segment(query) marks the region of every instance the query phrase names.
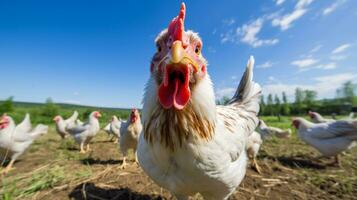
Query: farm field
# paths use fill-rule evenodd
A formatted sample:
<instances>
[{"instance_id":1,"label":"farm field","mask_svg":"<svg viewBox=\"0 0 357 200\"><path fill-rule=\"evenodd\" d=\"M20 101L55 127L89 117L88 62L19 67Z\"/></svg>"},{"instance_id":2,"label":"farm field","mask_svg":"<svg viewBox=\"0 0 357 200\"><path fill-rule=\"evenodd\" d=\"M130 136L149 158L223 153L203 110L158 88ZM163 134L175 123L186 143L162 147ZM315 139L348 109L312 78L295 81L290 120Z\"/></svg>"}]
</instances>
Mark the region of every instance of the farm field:
<instances>
[{"instance_id":1,"label":"farm field","mask_svg":"<svg viewBox=\"0 0 357 200\"><path fill-rule=\"evenodd\" d=\"M105 132L101 131L93 141L91 147L92 151L86 154L80 154L78 148L71 138L62 141L55 131L52 124L48 134L39 138L15 164L15 169L5 176L1 177L0 188L1 197L5 200L16 199L94 199L98 200L121 199L173 199L169 192L159 187L148 178L136 163L131 161L129 166L124 169L118 168L122 162L122 157L118 150L118 145L113 143ZM284 140L274 138L264 143L258 156L258 162L262 169L262 174L259 174L249 167L245 179L231 199L357 199L357 148L354 148L342 155L342 168L328 165L332 160L326 159L316 159L320 154L299 140L294 130L292 137ZM280 123L275 117L262 117L270 125L285 128L290 128L290 122L288 117L282 117ZM198 194L194 199L202 199ZM129 157L133 160L133 154Z\"/></svg>"}]
</instances>

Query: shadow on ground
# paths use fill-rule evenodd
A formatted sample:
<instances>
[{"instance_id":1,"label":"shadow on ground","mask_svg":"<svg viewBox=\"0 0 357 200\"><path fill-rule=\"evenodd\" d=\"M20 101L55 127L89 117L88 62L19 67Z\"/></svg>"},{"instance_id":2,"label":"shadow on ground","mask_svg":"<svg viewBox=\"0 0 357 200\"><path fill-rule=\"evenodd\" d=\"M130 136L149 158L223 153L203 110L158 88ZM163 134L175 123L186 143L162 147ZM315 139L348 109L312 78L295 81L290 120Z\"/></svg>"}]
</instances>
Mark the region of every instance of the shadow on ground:
<instances>
[{"instance_id":1,"label":"shadow on ground","mask_svg":"<svg viewBox=\"0 0 357 200\"><path fill-rule=\"evenodd\" d=\"M162 197L158 196L142 194L140 194L137 192L133 191L129 188L123 187L125 188L104 188L96 186L94 183L83 183L74 188L69 195L69 198L75 200L85 200L83 199L90 200L106 199L115 200L159 200L163 199Z\"/></svg>"},{"instance_id":2,"label":"shadow on ground","mask_svg":"<svg viewBox=\"0 0 357 200\"><path fill-rule=\"evenodd\" d=\"M275 159L281 163L283 165L287 167L294 168L300 168L319 169L325 169L326 167L326 165L322 163L320 164L313 161L312 160L312 159L307 158L291 157L281 156L279 157L273 159Z\"/></svg>"},{"instance_id":3,"label":"shadow on ground","mask_svg":"<svg viewBox=\"0 0 357 200\"><path fill-rule=\"evenodd\" d=\"M121 164L122 162L122 160L116 160L112 159L104 160L89 158L86 158L81 160L81 163L87 165L98 165L96 164L103 165L112 165Z\"/></svg>"}]
</instances>

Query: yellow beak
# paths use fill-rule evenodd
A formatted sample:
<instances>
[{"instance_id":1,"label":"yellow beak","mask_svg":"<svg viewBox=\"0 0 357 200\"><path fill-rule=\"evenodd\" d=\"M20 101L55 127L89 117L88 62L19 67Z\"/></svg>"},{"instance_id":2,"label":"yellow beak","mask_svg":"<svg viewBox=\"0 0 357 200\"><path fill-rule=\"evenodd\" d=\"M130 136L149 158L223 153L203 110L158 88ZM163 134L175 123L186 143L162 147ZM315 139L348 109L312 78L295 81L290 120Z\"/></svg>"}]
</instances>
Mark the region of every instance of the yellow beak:
<instances>
[{"instance_id":1,"label":"yellow beak","mask_svg":"<svg viewBox=\"0 0 357 200\"><path fill-rule=\"evenodd\" d=\"M180 41L174 41L171 48L171 63L174 64L178 64L180 63L186 65L186 64L190 64L195 68L193 69L197 72L199 68L197 63L193 61L190 57L185 51L185 50L182 45L182 42Z\"/></svg>"},{"instance_id":2,"label":"yellow beak","mask_svg":"<svg viewBox=\"0 0 357 200\"><path fill-rule=\"evenodd\" d=\"M182 46L182 42L180 41L175 41L172 46L171 55L171 62L175 64L179 63L182 59L184 55L184 50Z\"/></svg>"}]
</instances>

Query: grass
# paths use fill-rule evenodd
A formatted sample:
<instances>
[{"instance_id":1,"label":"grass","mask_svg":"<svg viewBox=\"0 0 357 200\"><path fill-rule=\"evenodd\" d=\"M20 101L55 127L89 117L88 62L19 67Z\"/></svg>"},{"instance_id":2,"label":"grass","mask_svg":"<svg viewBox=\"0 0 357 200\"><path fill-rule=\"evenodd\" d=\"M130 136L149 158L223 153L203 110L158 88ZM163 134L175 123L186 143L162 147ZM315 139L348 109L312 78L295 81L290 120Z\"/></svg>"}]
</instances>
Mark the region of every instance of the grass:
<instances>
[{"instance_id":1,"label":"grass","mask_svg":"<svg viewBox=\"0 0 357 200\"><path fill-rule=\"evenodd\" d=\"M2 180L2 187L0 191L1 196L5 199L18 199L27 198L34 195L39 191L56 188L55 187L65 183L72 182L76 180L90 177L92 174L90 167L85 168L74 172L75 173L68 173L70 166L64 166L59 164L59 161L57 161L38 168L33 171L24 174L14 175L16 176L6 178Z\"/></svg>"}]
</instances>

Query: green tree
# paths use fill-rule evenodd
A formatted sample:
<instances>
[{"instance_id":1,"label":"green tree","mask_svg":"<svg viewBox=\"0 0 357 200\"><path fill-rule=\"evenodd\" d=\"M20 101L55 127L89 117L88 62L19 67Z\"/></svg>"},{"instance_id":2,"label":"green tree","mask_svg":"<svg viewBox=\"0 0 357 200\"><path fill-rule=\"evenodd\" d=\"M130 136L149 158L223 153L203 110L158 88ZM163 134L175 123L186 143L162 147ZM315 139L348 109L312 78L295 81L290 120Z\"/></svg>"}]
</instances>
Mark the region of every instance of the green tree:
<instances>
[{"instance_id":1,"label":"green tree","mask_svg":"<svg viewBox=\"0 0 357 200\"><path fill-rule=\"evenodd\" d=\"M261 115L265 115L266 109L266 103L265 102L263 94L261 97L260 104L260 113Z\"/></svg>"},{"instance_id":2,"label":"green tree","mask_svg":"<svg viewBox=\"0 0 357 200\"><path fill-rule=\"evenodd\" d=\"M281 111L281 102L277 94L275 94L274 99L274 114L279 115Z\"/></svg>"},{"instance_id":3,"label":"green tree","mask_svg":"<svg viewBox=\"0 0 357 200\"><path fill-rule=\"evenodd\" d=\"M14 111L13 98L12 96L10 97L3 102L0 106L0 113L3 113L10 112Z\"/></svg>"},{"instance_id":4,"label":"green tree","mask_svg":"<svg viewBox=\"0 0 357 200\"><path fill-rule=\"evenodd\" d=\"M267 98L267 102L266 111L268 115L274 115L273 95L271 94L269 94Z\"/></svg>"},{"instance_id":5,"label":"green tree","mask_svg":"<svg viewBox=\"0 0 357 200\"><path fill-rule=\"evenodd\" d=\"M283 100L282 113L284 115L290 115L290 106L288 102L287 96L285 92L282 92L282 102Z\"/></svg>"},{"instance_id":6,"label":"green tree","mask_svg":"<svg viewBox=\"0 0 357 200\"><path fill-rule=\"evenodd\" d=\"M305 93L304 95L305 99L304 97L304 103L309 107L311 107L316 99L317 95L317 92L312 90L305 90L304 93Z\"/></svg>"},{"instance_id":7,"label":"green tree","mask_svg":"<svg viewBox=\"0 0 357 200\"><path fill-rule=\"evenodd\" d=\"M59 114L59 106L55 104L51 98L47 98L46 102L42 109L42 112L41 112L43 116L49 117L53 117Z\"/></svg>"},{"instance_id":8,"label":"green tree","mask_svg":"<svg viewBox=\"0 0 357 200\"><path fill-rule=\"evenodd\" d=\"M340 94L341 92L340 96L345 99L345 102L353 103L353 100L356 95L356 91L357 85L352 83L352 81L347 81L347 82L343 84L341 89L340 90Z\"/></svg>"},{"instance_id":9,"label":"green tree","mask_svg":"<svg viewBox=\"0 0 357 200\"><path fill-rule=\"evenodd\" d=\"M230 100L230 98L226 96L224 96L219 100L217 100L217 104L220 105L227 105Z\"/></svg>"},{"instance_id":10,"label":"green tree","mask_svg":"<svg viewBox=\"0 0 357 200\"><path fill-rule=\"evenodd\" d=\"M300 114L304 112L304 103L303 103L305 98L305 94L303 90L299 88L296 88L295 93L295 100L294 109L296 114Z\"/></svg>"}]
</instances>

